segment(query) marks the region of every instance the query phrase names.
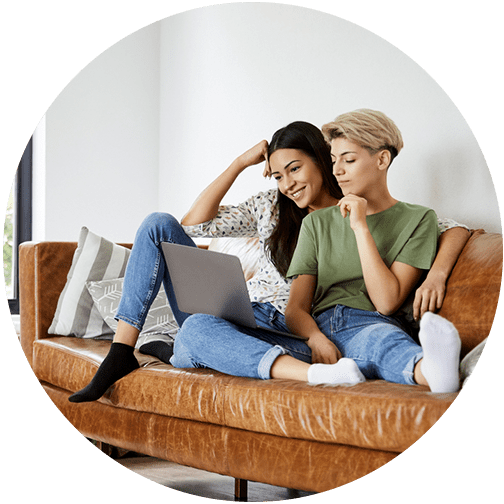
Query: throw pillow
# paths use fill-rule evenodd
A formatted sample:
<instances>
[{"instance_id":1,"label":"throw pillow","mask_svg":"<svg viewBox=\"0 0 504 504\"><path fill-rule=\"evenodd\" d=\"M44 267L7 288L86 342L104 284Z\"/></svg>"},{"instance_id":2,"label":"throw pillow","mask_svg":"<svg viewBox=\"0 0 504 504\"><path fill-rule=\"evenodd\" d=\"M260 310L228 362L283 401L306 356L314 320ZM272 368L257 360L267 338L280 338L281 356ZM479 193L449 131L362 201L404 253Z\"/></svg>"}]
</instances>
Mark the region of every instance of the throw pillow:
<instances>
[{"instance_id":1,"label":"throw pillow","mask_svg":"<svg viewBox=\"0 0 504 504\"><path fill-rule=\"evenodd\" d=\"M86 282L123 277L130 253L129 249L113 243L89 231L85 226L81 228L78 243L67 278L67 282L59 298L54 318L47 333L52 334L85 338L113 338L113 332L94 305L93 300L86 286Z\"/></svg>"},{"instance_id":2,"label":"throw pillow","mask_svg":"<svg viewBox=\"0 0 504 504\"><path fill-rule=\"evenodd\" d=\"M478 362L487 340L486 338L466 355L462 360L460 366L460 378L463 386L465 385L468 379L472 373L475 367Z\"/></svg>"}]
</instances>

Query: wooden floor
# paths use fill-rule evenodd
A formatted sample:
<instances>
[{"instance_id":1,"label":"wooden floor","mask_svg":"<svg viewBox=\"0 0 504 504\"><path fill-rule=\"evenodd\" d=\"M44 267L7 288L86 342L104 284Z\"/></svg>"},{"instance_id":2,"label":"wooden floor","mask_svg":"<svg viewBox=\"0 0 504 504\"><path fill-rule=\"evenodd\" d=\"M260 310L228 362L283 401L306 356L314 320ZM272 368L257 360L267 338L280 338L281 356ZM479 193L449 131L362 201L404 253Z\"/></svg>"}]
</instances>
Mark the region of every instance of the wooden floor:
<instances>
[{"instance_id":1,"label":"wooden floor","mask_svg":"<svg viewBox=\"0 0 504 504\"><path fill-rule=\"evenodd\" d=\"M179 465L168 461L144 456L126 456L116 459L116 462L150 480L175 490L198 496L222 500L235 500L235 482L233 478ZM289 489L253 482L248 482L248 501L251 502L284 500L312 495L312 493Z\"/></svg>"}]
</instances>

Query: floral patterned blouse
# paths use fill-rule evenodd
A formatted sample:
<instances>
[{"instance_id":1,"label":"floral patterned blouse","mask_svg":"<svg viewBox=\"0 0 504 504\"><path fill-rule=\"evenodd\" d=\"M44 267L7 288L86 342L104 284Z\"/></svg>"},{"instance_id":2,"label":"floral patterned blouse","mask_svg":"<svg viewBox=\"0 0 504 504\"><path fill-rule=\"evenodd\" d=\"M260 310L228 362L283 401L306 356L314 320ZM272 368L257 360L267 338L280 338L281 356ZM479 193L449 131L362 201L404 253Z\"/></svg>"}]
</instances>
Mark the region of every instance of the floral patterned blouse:
<instances>
[{"instance_id":1,"label":"floral patterned blouse","mask_svg":"<svg viewBox=\"0 0 504 504\"><path fill-rule=\"evenodd\" d=\"M265 241L271 234L278 219L277 188L259 193L236 206L228 205L220 206L217 215L211 220L201 224L190 226L183 226L184 231L191 237L259 237L260 253L257 273L247 283L249 295L252 302L271 303L280 313L285 313L292 279L285 279L277 270L269 259L265 246ZM438 219L438 223L441 233L455 227L467 227L449 219Z\"/></svg>"}]
</instances>

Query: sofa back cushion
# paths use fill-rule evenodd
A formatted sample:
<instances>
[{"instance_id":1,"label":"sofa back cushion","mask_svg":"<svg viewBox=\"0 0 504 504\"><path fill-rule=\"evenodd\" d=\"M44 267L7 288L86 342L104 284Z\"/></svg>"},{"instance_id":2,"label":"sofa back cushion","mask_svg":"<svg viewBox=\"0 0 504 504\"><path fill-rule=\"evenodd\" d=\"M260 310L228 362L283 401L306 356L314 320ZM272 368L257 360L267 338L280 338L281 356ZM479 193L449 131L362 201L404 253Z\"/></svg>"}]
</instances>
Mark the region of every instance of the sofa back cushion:
<instances>
[{"instance_id":1,"label":"sofa back cushion","mask_svg":"<svg viewBox=\"0 0 504 504\"><path fill-rule=\"evenodd\" d=\"M248 280L257 272L258 266L258 262L260 251L258 238L213 238L210 243L208 249L219 252L235 255L239 257L241 262L242 268L244 272L245 279Z\"/></svg>"},{"instance_id":2,"label":"sofa back cushion","mask_svg":"<svg viewBox=\"0 0 504 504\"><path fill-rule=\"evenodd\" d=\"M459 331L462 341L462 358L488 336L493 322L500 290L502 271L502 235L475 230L461 254L448 281L446 297L439 314L453 322ZM59 297L65 285L77 243L61 242L46 242L38 243L28 242L21 246L20 255L21 341L27 357L31 361L33 340L47 337L47 332L54 316ZM247 279L256 271L259 248L257 239L231 239L212 239L209 249L239 255ZM123 246L131 247L131 243Z\"/></svg>"}]
</instances>

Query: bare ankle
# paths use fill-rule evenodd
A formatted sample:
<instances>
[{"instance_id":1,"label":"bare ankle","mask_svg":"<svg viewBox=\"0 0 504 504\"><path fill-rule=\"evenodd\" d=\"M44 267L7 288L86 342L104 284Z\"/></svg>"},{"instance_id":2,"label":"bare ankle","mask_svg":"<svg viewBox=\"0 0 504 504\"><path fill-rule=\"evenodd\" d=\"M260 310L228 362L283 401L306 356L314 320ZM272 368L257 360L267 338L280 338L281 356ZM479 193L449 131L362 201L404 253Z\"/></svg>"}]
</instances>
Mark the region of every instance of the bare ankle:
<instances>
[{"instance_id":1,"label":"bare ankle","mask_svg":"<svg viewBox=\"0 0 504 504\"><path fill-rule=\"evenodd\" d=\"M428 383L423 374L421 368L421 364L423 359L422 359L416 363L414 370L414 374L413 378L417 384L422 385L428 386Z\"/></svg>"},{"instance_id":2,"label":"bare ankle","mask_svg":"<svg viewBox=\"0 0 504 504\"><path fill-rule=\"evenodd\" d=\"M116 343L120 343L134 347L135 347L140 331L122 320L119 320L116 331L113 341Z\"/></svg>"}]
</instances>

